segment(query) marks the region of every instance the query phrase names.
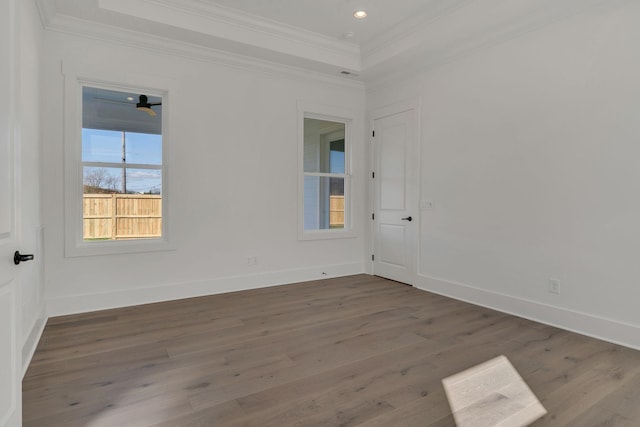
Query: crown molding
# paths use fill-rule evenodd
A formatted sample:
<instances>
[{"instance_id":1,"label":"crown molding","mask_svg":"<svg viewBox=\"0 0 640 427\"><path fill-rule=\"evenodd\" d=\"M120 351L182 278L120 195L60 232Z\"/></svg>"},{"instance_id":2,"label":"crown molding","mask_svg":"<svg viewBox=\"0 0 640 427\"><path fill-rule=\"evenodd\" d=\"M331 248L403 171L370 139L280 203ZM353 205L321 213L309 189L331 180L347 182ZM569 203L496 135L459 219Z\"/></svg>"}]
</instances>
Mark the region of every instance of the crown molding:
<instances>
[{"instance_id":1,"label":"crown molding","mask_svg":"<svg viewBox=\"0 0 640 427\"><path fill-rule=\"evenodd\" d=\"M469 7L457 8L433 21L431 25L390 41L388 45L379 48L363 59L363 72L361 76L366 81L368 90L373 90L390 82L404 79L414 73L427 71L431 69L457 60L472 54L515 39L550 26L556 23L596 8L607 10L615 8L631 0L527 0L526 2L510 3L511 9L499 0L493 0L496 5L496 10L501 12L500 16L482 21L476 18L481 14ZM475 20L474 25L464 25L471 20ZM460 28L468 28L465 33L459 31ZM484 2L482 7L487 7L490 3Z\"/></svg>"},{"instance_id":2,"label":"crown molding","mask_svg":"<svg viewBox=\"0 0 640 427\"><path fill-rule=\"evenodd\" d=\"M323 68L321 64L310 64L310 60L303 66L289 65L196 44L159 36L147 33L143 33L114 26L60 14L48 5L49 0L36 0L45 30L68 35L96 40L101 42L139 49L191 60L212 63L230 68L259 73L270 76L292 78L302 81L313 81L346 87L354 89L364 90L364 82L351 78L342 77L334 75L335 69L328 67Z\"/></svg>"},{"instance_id":3,"label":"crown molding","mask_svg":"<svg viewBox=\"0 0 640 427\"><path fill-rule=\"evenodd\" d=\"M197 0L112 0L98 0L98 7L101 9L205 35L276 52L325 63L343 69L357 72L361 71L360 58L360 48L357 44L332 38L302 29L253 16L244 12Z\"/></svg>"},{"instance_id":4,"label":"crown molding","mask_svg":"<svg viewBox=\"0 0 640 427\"><path fill-rule=\"evenodd\" d=\"M362 57L367 57L373 55L377 52L382 51L390 47L393 48L415 34L425 29L435 21L444 18L478 0L434 0L428 14L418 15L412 17L402 22L402 23L375 37L361 47L361 53Z\"/></svg>"},{"instance_id":5,"label":"crown molding","mask_svg":"<svg viewBox=\"0 0 640 427\"><path fill-rule=\"evenodd\" d=\"M636 0L431 0L429 9L425 13L412 17L366 44L360 49L357 45L252 15L205 0L94 0L91 18L61 13L53 0L35 0L46 29L204 61L213 62L237 68L318 80L362 89L364 81L370 89L414 72L426 70L508 41L594 8L611 8ZM356 74L348 77L338 75L343 69ZM146 31L132 26L138 21ZM128 18L118 21L118 15Z\"/></svg>"},{"instance_id":6,"label":"crown molding","mask_svg":"<svg viewBox=\"0 0 640 427\"><path fill-rule=\"evenodd\" d=\"M58 13L55 6L55 2L51 1L43 0L35 0L35 2L43 28L47 28L50 24L51 19Z\"/></svg>"},{"instance_id":7,"label":"crown molding","mask_svg":"<svg viewBox=\"0 0 640 427\"><path fill-rule=\"evenodd\" d=\"M197 16L205 16L215 22L231 24L244 29L248 28L262 34L270 34L285 39L295 38L309 44L324 46L328 49L339 51L349 54L359 54L361 48L355 43L340 40L304 29L247 13L238 9L232 8L202 0L99 0L99 4L105 4L115 2L129 4L133 1L140 1L149 3L153 6L164 5L175 10L183 10Z\"/></svg>"}]
</instances>

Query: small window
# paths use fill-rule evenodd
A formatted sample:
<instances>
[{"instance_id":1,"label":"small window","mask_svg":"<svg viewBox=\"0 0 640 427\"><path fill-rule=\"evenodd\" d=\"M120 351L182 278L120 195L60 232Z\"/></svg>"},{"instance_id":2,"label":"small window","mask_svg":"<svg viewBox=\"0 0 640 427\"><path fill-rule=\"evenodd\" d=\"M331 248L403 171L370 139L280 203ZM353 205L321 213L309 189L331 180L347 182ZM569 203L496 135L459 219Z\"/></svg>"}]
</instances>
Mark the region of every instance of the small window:
<instances>
[{"instance_id":1,"label":"small window","mask_svg":"<svg viewBox=\"0 0 640 427\"><path fill-rule=\"evenodd\" d=\"M327 118L304 112L303 120L302 151L302 195L301 208L302 238L319 238L340 237L349 232L351 228L349 222L349 185L350 181L349 162L348 120Z\"/></svg>"},{"instance_id":2,"label":"small window","mask_svg":"<svg viewBox=\"0 0 640 427\"><path fill-rule=\"evenodd\" d=\"M88 242L98 242L109 240L157 239L162 237L163 157L162 118L162 97L86 86L82 87L82 110L81 157L83 198L82 203L83 241Z\"/></svg>"}]
</instances>

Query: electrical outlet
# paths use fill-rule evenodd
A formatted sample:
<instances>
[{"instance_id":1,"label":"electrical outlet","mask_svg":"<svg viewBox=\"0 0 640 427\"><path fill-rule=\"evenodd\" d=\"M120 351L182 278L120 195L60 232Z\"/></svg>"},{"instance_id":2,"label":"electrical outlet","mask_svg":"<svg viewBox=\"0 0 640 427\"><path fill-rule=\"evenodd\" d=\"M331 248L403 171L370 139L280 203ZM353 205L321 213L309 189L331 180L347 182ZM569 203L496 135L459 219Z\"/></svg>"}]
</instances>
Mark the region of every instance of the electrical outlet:
<instances>
[{"instance_id":1,"label":"electrical outlet","mask_svg":"<svg viewBox=\"0 0 640 427\"><path fill-rule=\"evenodd\" d=\"M429 199L423 199L421 200L420 201L420 209L423 210L433 210L434 208L434 204L433 200Z\"/></svg>"},{"instance_id":2,"label":"electrical outlet","mask_svg":"<svg viewBox=\"0 0 640 427\"><path fill-rule=\"evenodd\" d=\"M560 282L559 280L554 278L550 278L549 280L548 287L548 292L554 294L560 294Z\"/></svg>"},{"instance_id":3,"label":"electrical outlet","mask_svg":"<svg viewBox=\"0 0 640 427\"><path fill-rule=\"evenodd\" d=\"M257 264L258 263L258 259L257 256L249 256L247 259L247 265L252 266Z\"/></svg>"}]
</instances>

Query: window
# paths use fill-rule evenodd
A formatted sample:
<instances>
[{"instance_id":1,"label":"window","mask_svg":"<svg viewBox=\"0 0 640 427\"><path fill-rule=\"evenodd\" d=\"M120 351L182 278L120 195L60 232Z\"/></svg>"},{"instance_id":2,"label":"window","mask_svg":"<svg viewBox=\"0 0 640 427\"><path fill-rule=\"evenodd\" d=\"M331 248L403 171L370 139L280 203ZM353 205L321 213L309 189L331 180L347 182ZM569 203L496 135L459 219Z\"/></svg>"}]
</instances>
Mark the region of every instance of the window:
<instances>
[{"instance_id":1,"label":"window","mask_svg":"<svg viewBox=\"0 0 640 427\"><path fill-rule=\"evenodd\" d=\"M71 85L66 98L78 103L66 102L65 134L69 135L65 140L65 255L74 256L136 252L170 249L167 238L167 171L164 128L167 104L167 92L131 87L121 87L82 81L78 79Z\"/></svg>"},{"instance_id":2,"label":"window","mask_svg":"<svg viewBox=\"0 0 640 427\"><path fill-rule=\"evenodd\" d=\"M349 119L335 118L305 111L302 114L302 127L301 144L302 148L301 169L301 214L299 232L299 237L303 239L346 237L351 235L350 212L350 198Z\"/></svg>"},{"instance_id":3,"label":"window","mask_svg":"<svg viewBox=\"0 0 640 427\"><path fill-rule=\"evenodd\" d=\"M83 184L83 240L91 242L110 240L150 239L162 237L162 177L163 173L162 152L162 97L84 86L82 90L82 138L81 149Z\"/></svg>"}]
</instances>

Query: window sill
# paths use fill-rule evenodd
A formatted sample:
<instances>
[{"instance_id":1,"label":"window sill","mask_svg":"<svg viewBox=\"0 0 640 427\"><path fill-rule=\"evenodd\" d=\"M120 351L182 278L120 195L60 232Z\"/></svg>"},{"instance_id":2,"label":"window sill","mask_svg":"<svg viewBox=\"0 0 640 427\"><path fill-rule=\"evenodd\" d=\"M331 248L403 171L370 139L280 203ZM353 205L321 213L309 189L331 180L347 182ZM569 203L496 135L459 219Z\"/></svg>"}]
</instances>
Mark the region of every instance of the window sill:
<instances>
[{"instance_id":1,"label":"window sill","mask_svg":"<svg viewBox=\"0 0 640 427\"><path fill-rule=\"evenodd\" d=\"M298 240L304 241L311 240L339 239L348 238L354 238L358 235L352 230L306 230L298 233Z\"/></svg>"},{"instance_id":2,"label":"window sill","mask_svg":"<svg viewBox=\"0 0 640 427\"><path fill-rule=\"evenodd\" d=\"M75 244L67 245L65 249L65 257L69 258L76 257L125 254L142 253L164 251L171 251L176 249L174 244L164 239L148 239L146 240L119 240L88 242L82 241Z\"/></svg>"}]
</instances>

